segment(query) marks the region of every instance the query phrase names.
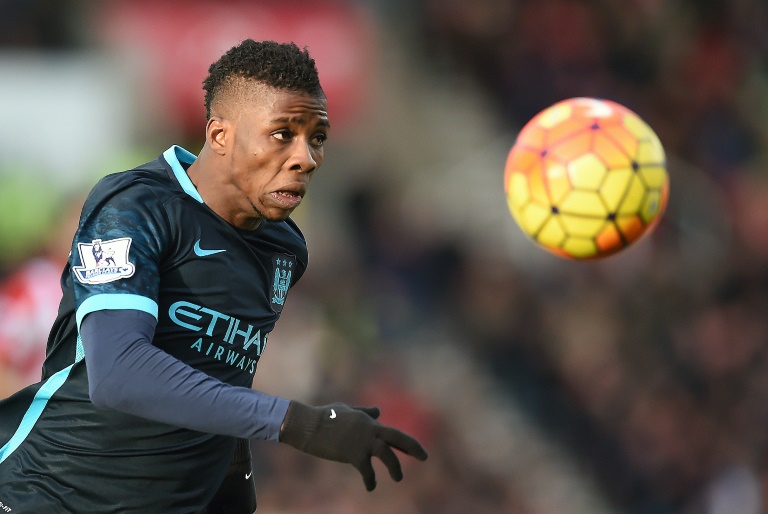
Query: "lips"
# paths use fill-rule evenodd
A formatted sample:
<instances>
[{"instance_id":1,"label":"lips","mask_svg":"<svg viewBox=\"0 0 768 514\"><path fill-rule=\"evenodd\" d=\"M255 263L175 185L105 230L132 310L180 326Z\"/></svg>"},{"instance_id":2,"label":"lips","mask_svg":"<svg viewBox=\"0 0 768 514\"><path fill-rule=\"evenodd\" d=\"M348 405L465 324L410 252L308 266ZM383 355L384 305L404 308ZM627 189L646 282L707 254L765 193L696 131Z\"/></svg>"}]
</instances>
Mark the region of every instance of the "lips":
<instances>
[{"instance_id":1,"label":"lips","mask_svg":"<svg viewBox=\"0 0 768 514\"><path fill-rule=\"evenodd\" d=\"M304 192L300 190L284 189L271 193L272 198L273 198L279 203L284 205L289 208L296 207L302 200Z\"/></svg>"}]
</instances>

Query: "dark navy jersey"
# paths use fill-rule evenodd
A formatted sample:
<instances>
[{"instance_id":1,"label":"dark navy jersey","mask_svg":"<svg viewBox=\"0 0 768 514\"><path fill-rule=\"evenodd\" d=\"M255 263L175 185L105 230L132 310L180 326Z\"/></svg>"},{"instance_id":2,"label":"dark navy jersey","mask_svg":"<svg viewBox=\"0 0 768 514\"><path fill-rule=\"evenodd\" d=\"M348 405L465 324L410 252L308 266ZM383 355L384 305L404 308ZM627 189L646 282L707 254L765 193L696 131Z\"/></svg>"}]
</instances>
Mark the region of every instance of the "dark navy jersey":
<instances>
[{"instance_id":1,"label":"dark navy jersey","mask_svg":"<svg viewBox=\"0 0 768 514\"><path fill-rule=\"evenodd\" d=\"M85 359L78 328L85 315L102 310L139 310L155 316L157 323L152 344L190 366L231 385L250 388L259 358L282 310L288 289L298 281L307 266L306 244L300 231L290 219L282 222L263 221L255 231L234 228L207 207L185 172L196 157L179 147L172 147L156 160L132 170L104 177L93 189L84 205L80 223L62 279L63 296L58 316L50 333L42 381L0 403L0 502L18 512L106 512L105 507L126 512L193 512L201 510L215 493L234 450L234 438L188 430L93 405L89 399ZM42 510L56 504L59 510Z\"/></svg>"}]
</instances>

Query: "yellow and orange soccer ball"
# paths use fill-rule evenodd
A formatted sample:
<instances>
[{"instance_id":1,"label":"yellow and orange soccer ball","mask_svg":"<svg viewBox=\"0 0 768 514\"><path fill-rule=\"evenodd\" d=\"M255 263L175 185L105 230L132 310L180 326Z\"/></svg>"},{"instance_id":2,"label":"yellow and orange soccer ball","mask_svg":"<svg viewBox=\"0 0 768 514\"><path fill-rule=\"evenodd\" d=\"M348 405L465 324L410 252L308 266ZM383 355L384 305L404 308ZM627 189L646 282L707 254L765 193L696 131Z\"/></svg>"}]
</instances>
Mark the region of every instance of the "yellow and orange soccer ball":
<instances>
[{"instance_id":1,"label":"yellow and orange soccer ball","mask_svg":"<svg viewBox=\"0 0 768 514\"><path fill-rule=\"evenodd\" d=\"M523 232L542 247L562 257L573 259L598 259L614 254L632 244L653 230L660 220L668 201L669 183L664 149L657 135L637 114L615 102L593 98L571 98L557 103L539 113L523 127L508 155L504 175L504 188L509 209Z\"/></svg>"}]
</instances>

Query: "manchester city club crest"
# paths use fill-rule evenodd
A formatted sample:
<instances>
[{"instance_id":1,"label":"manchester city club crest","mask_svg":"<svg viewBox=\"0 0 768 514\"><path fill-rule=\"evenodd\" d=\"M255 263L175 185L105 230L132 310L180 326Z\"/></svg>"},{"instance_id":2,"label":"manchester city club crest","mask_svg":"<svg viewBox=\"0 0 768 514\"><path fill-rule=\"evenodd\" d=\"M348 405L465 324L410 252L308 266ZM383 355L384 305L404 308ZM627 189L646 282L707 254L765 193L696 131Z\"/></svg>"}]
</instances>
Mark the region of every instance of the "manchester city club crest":
<instances>
[{"instance_id":1,"label":"manchester city club crest","mask_svg":"<svg viewBox=\"0 0 768 514\"><path fill-rule=\"evenodd\" d=\"M95 238L91 243L77 243L81 266L73 266L72 269L79 282L86 284L101 284L133 276L135 269L134 265L127 259L132 239L127 237L104 241Z\"/></svg>"},{"instance_id":2,"label":"manchester city club crest","mask_svg":"<svg viewBox=\"0 0 768 514\"><path fill-rule=\"evenodd\" d=\"M283 254L275 254L272 259L273 265L273 276L270 305L273 311L277 313L282 311L289 287L290 287L292 274L294 270L296 261L295 256Z\"/></svg>"}]
</instances>

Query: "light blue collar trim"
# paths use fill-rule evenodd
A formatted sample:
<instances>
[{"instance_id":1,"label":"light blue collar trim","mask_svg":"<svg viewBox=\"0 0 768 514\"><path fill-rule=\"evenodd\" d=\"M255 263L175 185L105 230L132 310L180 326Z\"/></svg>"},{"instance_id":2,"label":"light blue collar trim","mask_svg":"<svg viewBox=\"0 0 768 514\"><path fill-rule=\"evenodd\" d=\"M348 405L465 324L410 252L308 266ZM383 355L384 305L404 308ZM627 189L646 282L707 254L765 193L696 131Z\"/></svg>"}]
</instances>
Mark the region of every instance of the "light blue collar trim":
<instances>
[{"instance_id":1,"label":"light blue collar trim","mask_svg":"<svg viewBox=\"0 0 768 514\"><path fill-rule=\"evenodd\" d=\"M180 146L173 145L163 153L163 156L171 167L174 174L184 191L190 196L200 203L204 203L203 199L189 178L184 168L181 163L191 164L196 160L196 156Z\"/></svg>"}]
</instances>

